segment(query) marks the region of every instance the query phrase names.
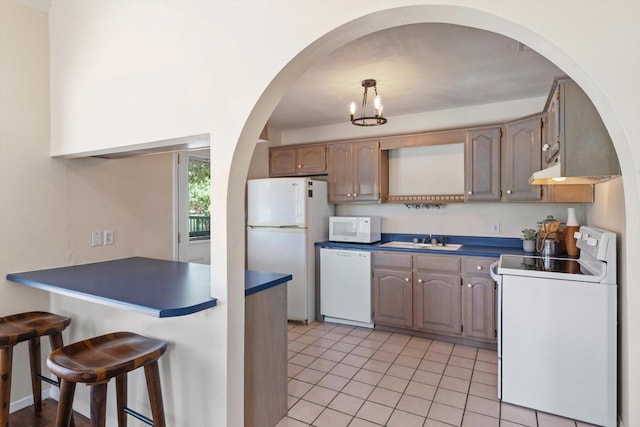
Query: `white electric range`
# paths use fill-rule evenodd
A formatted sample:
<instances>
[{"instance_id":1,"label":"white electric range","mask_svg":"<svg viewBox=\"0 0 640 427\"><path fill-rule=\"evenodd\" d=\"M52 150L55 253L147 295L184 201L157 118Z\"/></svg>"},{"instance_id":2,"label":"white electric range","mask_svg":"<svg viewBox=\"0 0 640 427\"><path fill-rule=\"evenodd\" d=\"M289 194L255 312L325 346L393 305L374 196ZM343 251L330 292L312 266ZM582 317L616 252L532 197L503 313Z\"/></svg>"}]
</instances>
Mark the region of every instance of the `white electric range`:
<instances>
[{"instance_id":1,"label":"white electric range","mask_svg":"<svg viewBox=\"0 0 640 427\"><path fill-rule=\"evenodd\" d=\"M498 376L499 398L506 402L603 426L616 426L617 396L617 333L616 234L596 227L582 226L576 234L580 257L576 259L530 256L502 255L499 261L492 266L492 274L498 283Z\"/></svg>"}]
</instances>

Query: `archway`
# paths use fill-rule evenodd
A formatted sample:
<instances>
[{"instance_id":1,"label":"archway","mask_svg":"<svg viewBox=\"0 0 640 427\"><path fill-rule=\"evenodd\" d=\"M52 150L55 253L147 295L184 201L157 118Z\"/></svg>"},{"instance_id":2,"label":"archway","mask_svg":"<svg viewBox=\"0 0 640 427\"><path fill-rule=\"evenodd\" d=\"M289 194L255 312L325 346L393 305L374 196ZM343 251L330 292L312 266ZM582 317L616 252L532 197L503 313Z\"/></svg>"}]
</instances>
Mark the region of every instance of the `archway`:
<instances>
[{"instance_id":1,"label":"archway","mask_svg":"<svg viewBox=\"0 0 640 427\"><path fill-rule=\"evenodd\" d=\"M370 14L347 23L330 31L303 50L285 66L263 93L252 112L243 129L235 149L229 178L227 200L228 238L233 242L241 241L244 225L241 220L244 207L242 198L231 198L230 194L242 194L248 169L256 138L280 98L289 86L308 68L310 63L330 51L363 35L395 26L417 23L445 23L468 26L498 33L526 44L567 72L587 93L600 113L613 139L621 164L623 175L630 177L625 182L625 203L628 212L637 212L640 204L638 197L638 184L634 173L635 169L627 136L609 100L593 77L568 54L560 49L550 40L532 30L501 17L479 10L455 6L431 5L420 5L390 9ZM622 412L628 411L629 394L635 393L638 386L633 384L635 378L629 373L630 367L621 366L621 374L631 378L621 396ZM635 243L626 241L627 258L638 252ZM639 234L638 226L627 220L627 235ZM622 271L622 280L632 276L634 266L628 265L628 271ZM627 313L621 321L632 326L634 317ZM637 299L637 290L630 290L629 301ZM628 330L622 340L627 340L636 330ZM229 352L233 351L230 344Z\"/></svg>"}]
</instances>

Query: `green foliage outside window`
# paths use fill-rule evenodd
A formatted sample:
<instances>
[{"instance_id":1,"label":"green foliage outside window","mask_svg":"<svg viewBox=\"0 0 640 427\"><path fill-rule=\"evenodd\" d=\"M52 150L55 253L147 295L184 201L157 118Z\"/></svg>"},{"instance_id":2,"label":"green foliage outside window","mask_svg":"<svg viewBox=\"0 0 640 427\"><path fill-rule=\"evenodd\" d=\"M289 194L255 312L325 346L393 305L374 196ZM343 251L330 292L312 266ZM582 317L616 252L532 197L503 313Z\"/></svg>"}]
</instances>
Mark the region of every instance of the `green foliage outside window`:
<instances>
[{"instance_id":1,"label":"green foliage outside window","mask_svg":"<svg viewBox=\"0 0 640 427\"><path fill-rule=\"evenodd\" d=\"M210 165L209 161L191 159L189 163L189 213L192 215L203 215L210 216Z\"/></svg>"}]
</instances>

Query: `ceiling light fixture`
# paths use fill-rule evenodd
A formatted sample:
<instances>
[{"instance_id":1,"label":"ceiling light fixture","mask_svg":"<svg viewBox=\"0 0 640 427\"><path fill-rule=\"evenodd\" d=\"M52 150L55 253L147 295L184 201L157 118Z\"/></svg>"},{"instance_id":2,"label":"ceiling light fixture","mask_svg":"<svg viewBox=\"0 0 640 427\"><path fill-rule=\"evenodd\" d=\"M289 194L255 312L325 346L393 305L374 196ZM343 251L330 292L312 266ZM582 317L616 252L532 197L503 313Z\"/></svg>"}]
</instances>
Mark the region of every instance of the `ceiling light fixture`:
<instances>
[{"instance_id":1,"label":"ceiling light fixture","mask_svg":"<svg viewBox=\"0 0 640 427\"><path fill-rule=\"evenodd\" d=\"M383 107L381 99L377 92L376 81L375 79L367 79L362 81L362 86L364 87L364 91L360 116L358 117L355 116L356 110L356 103L352 101L350 108L350 119L353 124L359 126L378 126L387 123L387 119L383 117ZM373 116L367 116L366 112L368 89L373 87L375 94Z\"/></svg>"}]
</instances>

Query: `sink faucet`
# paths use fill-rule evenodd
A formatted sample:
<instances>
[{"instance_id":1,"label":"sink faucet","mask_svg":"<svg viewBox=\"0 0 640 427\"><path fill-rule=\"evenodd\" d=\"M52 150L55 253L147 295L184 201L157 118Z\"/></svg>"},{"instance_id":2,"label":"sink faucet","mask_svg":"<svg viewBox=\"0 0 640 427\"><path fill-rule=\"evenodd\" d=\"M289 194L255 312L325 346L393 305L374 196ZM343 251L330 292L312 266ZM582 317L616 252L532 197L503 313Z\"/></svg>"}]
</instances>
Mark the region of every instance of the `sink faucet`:
<instances>
[{"instance_id":1,"label":"sink faucet","mask_svg":"<svg viewBox=\"0 0 640 427\"><path fill-rule=\"evenodd\" d=\"M431 245L436 246L440 245L442 246L446 246L446 236L434 237L430 232L427 236L427 240L426 241L427 243L431 243Z\"/></svg>"}]
</instances>

